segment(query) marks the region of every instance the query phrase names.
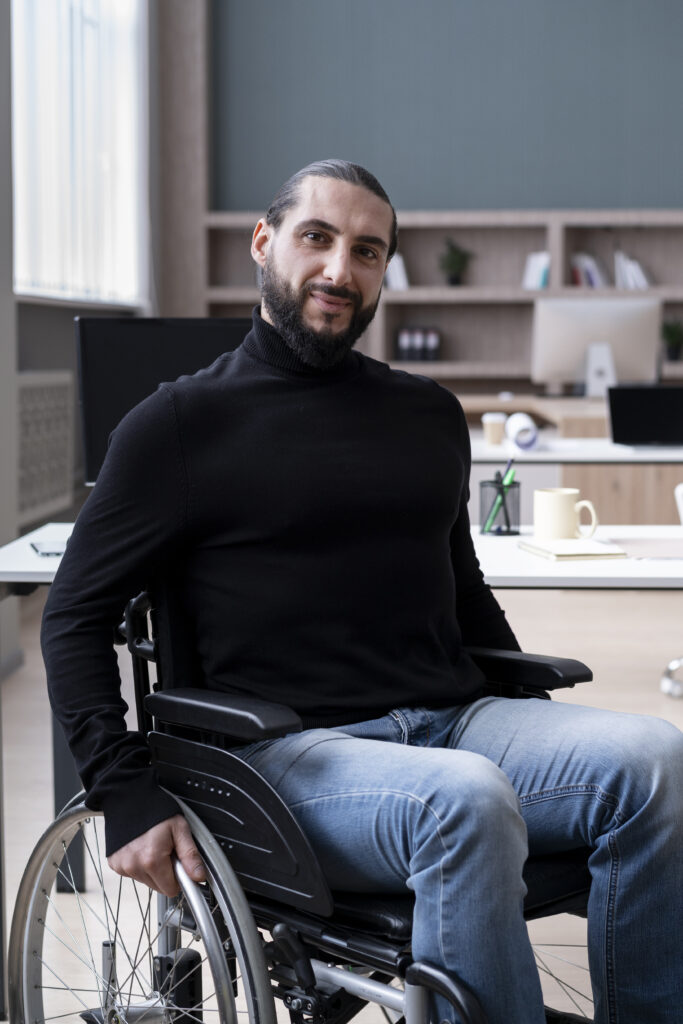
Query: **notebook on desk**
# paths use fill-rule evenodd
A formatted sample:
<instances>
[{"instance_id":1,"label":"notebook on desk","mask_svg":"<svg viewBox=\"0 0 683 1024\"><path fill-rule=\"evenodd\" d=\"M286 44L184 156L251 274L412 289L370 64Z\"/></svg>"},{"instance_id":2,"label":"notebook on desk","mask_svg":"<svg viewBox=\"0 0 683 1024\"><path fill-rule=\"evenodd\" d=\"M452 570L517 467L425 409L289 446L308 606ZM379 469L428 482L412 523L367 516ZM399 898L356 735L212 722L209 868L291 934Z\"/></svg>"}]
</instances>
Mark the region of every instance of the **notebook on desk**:
<instances>
[{"instance_id":1,"label":"notebook on desk","mask_svg":"<svg viewBox=\"0 0 683 1024\"><path fill-rule=\"evenodd\" d=\"M612 440L616 443L632 446L683 446L683 386L643 385L624 385L608 389Z\"/></svg>"},{"instance_id":2,"label":"notebook on desk","mask_svg":"<svg viewBox=\"0 0 683 1024\"><path fill-rule=\"evenodd\" d=\"M588 538L541 540L532 536L518 540L518 547L533 554L557 561L566 561L590 558L622 558L627 556L625 550L615 543L594 540Z\"/></svg>"}]
</instances>

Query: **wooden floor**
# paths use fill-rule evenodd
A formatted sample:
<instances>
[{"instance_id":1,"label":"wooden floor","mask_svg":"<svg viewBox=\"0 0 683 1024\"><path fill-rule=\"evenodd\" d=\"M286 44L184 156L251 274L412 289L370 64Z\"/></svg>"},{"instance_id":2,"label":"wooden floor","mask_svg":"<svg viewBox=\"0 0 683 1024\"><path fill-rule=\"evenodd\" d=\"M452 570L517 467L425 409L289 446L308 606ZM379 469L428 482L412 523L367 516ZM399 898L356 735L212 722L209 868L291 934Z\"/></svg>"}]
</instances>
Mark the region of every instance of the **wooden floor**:
<instances>
[{"instance_id":1,"label":"wooden floor","mask_svg":"<svg viewBox=\"0 0 683 1024\"><path fill-rule=\"evenodd\" d=\"M683 728L683 700L674 700L660 693L659 682L662 671L670 659L683 655L683 592L582 591L499 591L499 598L523 646L527 650L576 657L588 663L594 670L595 682L559 695L558 699L660 716ZM39 591L21 601L24 666L2 683L2 737L4 760L5 878L7 907L12 907L21 872L35 841L52 816L51 725L38 642L38 631L45 591ZM561 918L535 927L535 940L551 943L567 926Z\"/></svg>"}]
</instances>

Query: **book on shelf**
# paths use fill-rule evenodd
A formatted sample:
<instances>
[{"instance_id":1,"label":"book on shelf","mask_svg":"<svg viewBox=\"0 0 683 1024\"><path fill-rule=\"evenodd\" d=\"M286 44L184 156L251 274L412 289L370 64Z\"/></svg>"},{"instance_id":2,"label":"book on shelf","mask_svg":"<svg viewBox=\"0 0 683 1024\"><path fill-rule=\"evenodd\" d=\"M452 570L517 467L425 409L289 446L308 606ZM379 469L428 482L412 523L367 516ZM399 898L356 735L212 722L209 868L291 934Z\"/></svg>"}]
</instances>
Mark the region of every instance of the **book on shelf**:
<instances>
[{"instance_id":1,"label":"book on shelf","mask_svg":"<svg viewBox=\"0 0 683 1024\"><path fill-rule=\"evenodd\" d=\"M522 288L526 290L534 290L547 288L549 283L550 259L550 254L546 251L536 251L528 254L526 260L522 283Z\"/></svg>"},{"instance_id":2,"label":"book on shelf","mask_svg":"<svg viewBox=\"0 0 683 1024\"><path fill-rule=\"evenodd\" d=\"M389 264L386 269L384 281L387 288L393 290L405 290L409 287L409 283L404 259L400 253L396 252L393 256Z\"/></svg>"},{"instance_id":3,"label":"book on shelf","mask_svg":"<svg viewBox=\"0 0 683 1024\"><path fill-rule=\"evenodd\" d=\"M570 256L570 265L573 284L593 288L604 288L609 286L610 282L604 268L593 255L583 252L576 252Z\"/></svg>"},{"instance_id":4,"label":"book on shelf","mask_svg":"<svg viewBox=\"0 0 683 1024\"><path fill-rule=\"evenodd\" d=\"M621 250L615 250L614 255L615 285L618 289L631 290L643 290L649 288L651 283L640 263Z\"/></svg>"},{"instance_id":5,"label":"book on shelf","mask_svg":"<svg viewBox=\"0 0 683 1024\"><path fill-rule=\"evenodd\" d=\"M525 551L553 560L566 561L590 558L615 558L626 557L626 551L615 543L600 541L588 538L573 538L550 540L542 540L531 537L518 540L518 546Z\"/></svg>"}]
</instances>

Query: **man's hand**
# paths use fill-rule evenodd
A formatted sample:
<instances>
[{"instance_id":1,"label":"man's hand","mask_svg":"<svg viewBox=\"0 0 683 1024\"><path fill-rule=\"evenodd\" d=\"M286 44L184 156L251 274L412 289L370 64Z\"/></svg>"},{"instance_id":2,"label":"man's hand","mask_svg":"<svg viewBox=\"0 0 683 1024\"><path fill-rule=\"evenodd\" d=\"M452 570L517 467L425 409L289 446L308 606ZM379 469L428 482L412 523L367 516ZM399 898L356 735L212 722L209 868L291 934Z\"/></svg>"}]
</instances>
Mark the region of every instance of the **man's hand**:
<instances>
[{"instance_id":1,"label":"man's hand","mask_svg":"<svg viewBox=\"0 0 683 1024\"><path fill-rule=\"evenodd\" d=\"M134 879L169 897L177 895L179 888L173 869L171 856L174 852L190 877L196 882L204 881L206 876L200 854L195 845L188 825L183 816L179 814L161 822L119 849L107 859L110 868L120 875Z\"/></svg>"}]
</instances>

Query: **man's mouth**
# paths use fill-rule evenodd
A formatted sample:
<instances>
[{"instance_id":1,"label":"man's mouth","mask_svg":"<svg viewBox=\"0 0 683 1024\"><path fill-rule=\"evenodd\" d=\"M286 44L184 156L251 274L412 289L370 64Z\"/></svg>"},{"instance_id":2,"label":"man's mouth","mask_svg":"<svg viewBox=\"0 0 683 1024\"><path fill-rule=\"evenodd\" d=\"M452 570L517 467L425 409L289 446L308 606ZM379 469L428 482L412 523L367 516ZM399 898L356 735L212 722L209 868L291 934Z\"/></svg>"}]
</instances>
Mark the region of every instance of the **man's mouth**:
<instances>
[{"instance_id":1,"label":"man's mouth","mask_svg":"<svg viewBox=\"0 0 683 1024\"><path fill-rule=\"evenodd\" d=\"M327 313L339 313L354 305L354 299L349 296L331 294L326 291L315 289L310 289L309 293L311 297L321 310Z\"/></svg>"}]
</instances>

